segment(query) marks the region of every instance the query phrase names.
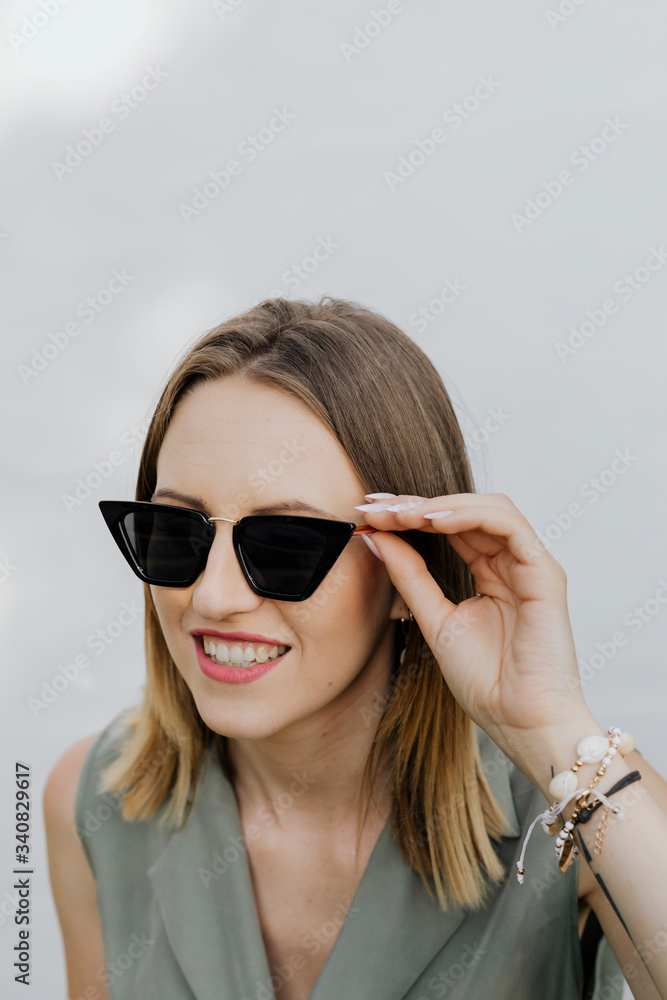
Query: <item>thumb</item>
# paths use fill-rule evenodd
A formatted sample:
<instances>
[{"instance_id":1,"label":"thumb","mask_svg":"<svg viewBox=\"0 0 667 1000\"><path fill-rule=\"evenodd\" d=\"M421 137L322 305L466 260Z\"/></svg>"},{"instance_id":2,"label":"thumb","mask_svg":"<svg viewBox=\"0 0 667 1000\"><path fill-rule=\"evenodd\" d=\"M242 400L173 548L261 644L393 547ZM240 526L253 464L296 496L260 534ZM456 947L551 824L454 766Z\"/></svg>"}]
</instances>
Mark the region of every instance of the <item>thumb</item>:
<instances>
[{"instance_id":1,"label":"thumb","mask_svg":"<svg viewBox=\"0 0 667 1000\"><path fill-rule=\"evenodd\" d=\"M412 612L427 643L432 648L446 620L456 610L457 605L446 598L440 587L431 575L422 556L406 541L391 532L376 530L372 536L372 542L386 566L390 577L397 590ZM361 535L372 549L369 535Z\"/></svg>"}]
</instances>

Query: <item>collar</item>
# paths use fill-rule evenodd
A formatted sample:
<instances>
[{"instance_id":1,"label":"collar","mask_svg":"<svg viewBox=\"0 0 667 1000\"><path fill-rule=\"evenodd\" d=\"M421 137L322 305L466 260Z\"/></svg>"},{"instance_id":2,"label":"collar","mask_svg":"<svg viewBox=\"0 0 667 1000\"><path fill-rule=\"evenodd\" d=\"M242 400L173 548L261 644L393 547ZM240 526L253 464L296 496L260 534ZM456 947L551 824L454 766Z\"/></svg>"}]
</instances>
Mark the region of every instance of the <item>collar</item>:
<instances>
[{"instance_id":1,"label":"collar","mask_svg":"<svg viewBox=\"0 0 667 1000\"><path fill-rule=\"evenodd\" d=\"M195 798L195 803L184 828L174 833L148 871L171 947L196 1000L208 1000L214 983L216 996L272 996L269 967L263 942L234 790L224 775L216 755L211 752ZM387 820L366 866L346 918L308 1000L338 1000L342 996L380 996L385 1000L400 1000L465 919L466 911L453 905L445 912L426 894L420 877L404 860L394 840ZM521 833L510 784L511 762L480 728L476 726L484 772L493 793L508 818L504 836L517 837Z\"/></svg>"}]
</instances>

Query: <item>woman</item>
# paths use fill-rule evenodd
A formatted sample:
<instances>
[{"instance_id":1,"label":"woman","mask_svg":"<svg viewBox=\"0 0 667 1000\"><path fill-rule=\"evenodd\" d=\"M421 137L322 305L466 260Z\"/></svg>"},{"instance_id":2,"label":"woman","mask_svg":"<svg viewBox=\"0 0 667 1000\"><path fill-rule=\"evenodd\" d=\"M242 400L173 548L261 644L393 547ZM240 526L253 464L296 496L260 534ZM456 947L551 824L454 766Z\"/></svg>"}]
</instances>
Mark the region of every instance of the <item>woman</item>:
<instances>
[{"instance_id":1,"label":"woman","mask_svg":"<svg viewBox=\"0 0 667 1000\"><path fill-rule=\"evenodd\" d=\"M70 748L51 770L44 796L52 885L63 936L71 997L326 1000L337 998L580 998L595 980L598 997L621 997L623 972L637 998L667 997L666 783L624 739L604 731L583 700L567 607L565 574L507 495L476 495L460 429L440 376L422 351L387 319L352 303L326 298L317 304L270 299L204 335L178 363L157 404L141 458L135 501L100 503L108 527L145 589L147 678L143 703ZM579 786L610 793L605 803L593 793L563 804L552 833L582 806L590 806L560 849L562 872L552 839L538 826L527 844L528 827L553 799L552 776L570 770ZM585 736L608 748L603 764L576 757ZM593 846L604 816L608 829L599 856ZM623 823L608 809L622 803Z\"/></svg>"}]
</instances>

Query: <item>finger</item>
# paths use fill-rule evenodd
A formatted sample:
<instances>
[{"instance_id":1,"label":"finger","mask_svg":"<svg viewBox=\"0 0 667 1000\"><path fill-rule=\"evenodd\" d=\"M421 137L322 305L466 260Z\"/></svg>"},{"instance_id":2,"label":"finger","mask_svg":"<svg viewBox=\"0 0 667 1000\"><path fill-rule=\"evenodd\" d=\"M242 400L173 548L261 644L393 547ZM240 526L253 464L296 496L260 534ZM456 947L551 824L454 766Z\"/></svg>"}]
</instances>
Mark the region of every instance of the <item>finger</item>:
<instances>
[{"instance_id":1,"label":"finger","mask_svg":"<svg viewBox=\"0 0 667 1000\"><path fill-rule=\"evenodd\" d=\"M456 540L461 544L471 558L475 558L481 554L491 557L497 555L506 548L506 544L505 540L481 531L464 531L454 534L449 534L446 536L453 546ZM434 524L438 524L438 519L436 519Z\"/></svg>"},{"instance_id":2,"label":"finger","mask_svg":"<svg viewBox=\"0 0 667 1000\"><path fill-rule=\"evenodd\" d=\"M465 543L479 554L496 554L506 547L517 561L525 565L532 565L549 553L529 523L517 509L504 509L499 507L472 505L456 508L454 513L446 517L431 519L444 534L456 534L465 538ZM410 515L415 518L417 511L407 511L396 515L405 523Z\"/></svg>"},{"instance_id":3,"label":"finger","mask_svg":"<svg viewBox=\"0 0 667 1000\"><path fill-rule=\"evenodd\" d=\"M409 530L414 527L427 531L433 531L427 520L417 524L403 524L402 515L407 512L428 513L453 507L460 507L463 503L471 505L484 505L489 502L518 511L512 501L504 494L483 494L463 493L430 498L426 498L414 495L401 495L388 499L381 498L381 494L376 495L378 499L355 507L367 517L373 518L368 521L384 530ZM387 515L376 521L380 514ZM406 511L401 510L400 507L406 507ZM369 494L365 499L374 495ZM401 518L396 517L400 514Z\"/></svg>"},{"instance_id":4,"label":"finger","mask_svg":"<svg viewBox=\"0 0 667 1000\"><path fill-rule=\"evenodd\" d=\"M365 514L372 513L373 519L368 523L376 524L383 530L411 530L409 526L401 524L395 516L398 512L392 508L414 502L425 504L428 498L422 498L406 495L392 497L387 494L366 495L365 499L377 496L377 502L365 504L355 508ZM479 532L465 532L466 538L461 535L455 537L450 535L448 539L457 553L470 563L481 551L488 555L495 555L505 547L504 541L496 540ZM437 532L437 524L430 524L427 519L425 524L417 526L430 534ZM379 512L386 513L387 517L376 521L376 517ZM436 499L447 501L447 497L432 499L432 503L437 507ZM471 493L459 496L472 496ZM421 507L412 509L421 511Z\"/></svg>"},{"instance_id":5,"label":"finger","mask_svg":"<svg viewBox=\"0 0 667 1000\"><path fill-rule=\"evenodd\" d=\"M506 546L519 563L533 565L548 552L526 519L509 499L501 495L460 494L428 500L421 506L400 512L382 511L368 511L365 516L369 522L382 530L429 530L427 526L430 519L433 530L447 534L465 535L465 543L477 554L485 554L489 545L499 545L498 552ZM447 517L429 519L423 516L427 513L434 513L438 509L451 509L455 512ZM491 506L483 501L498 498L499 506Z\"/></svg>"},{"instance_id":6,"label":"finger","mask_svg":"<svg viewBox=\"0 0 667 1000\"><path fill-rule=\"evenodd\" d=\"M388 532L377 531L373 535L373 539L381 553L392 581L398 592L411 610L426 642L433 650L444 621L457 609L457 605L446 598L443 592L429 571L423 558L414 548L401 538Z\"/></svg>"},{"instance_id":7,"label":"finger","mask_svg":"<svg viewBox=\"0 0 667 1000\"><path fill-rule=\"evenodd\" d=\"M392 508L406 504L415 504L417 509L421 510L421 505L429 502L429 498L406 495L402 495L390 500L379 500L369 503L356 506L353 510L362 512L369 524L382 530L390 531L410 530L411 526L403 525L399 519L399 512ZM437 530L430 525L428 521L421 521L420 528L428 532ZM425 505L423 510L429 510ZM438 509L437 504L433 509Z\"/></svg>"},{"instance_id":8,"label":"finger","mask_svg":"<svg viewBox=\"0 0 667 1000\"><path fill-rule=\"evenodd\" d=\"M395 507L409 503L414 505L425 502L428 498L422 497L415 495L394 495L383 493L371 494L365 496L366 503L357 506L353 509L366 513L371 511L375 512L387 510L393 511Z\"/></svg>"},{"instance_id":9,"label":"finger","mask_svg":"<svg viewBox=\"0 0 667 1000\"><path fill-rule=\"evenodd\" d=\"M458 534L443 535L453 550L469 565L479 556L479 551L475 548L467 543L465 539Z\"/></svg>"}]
</instances>

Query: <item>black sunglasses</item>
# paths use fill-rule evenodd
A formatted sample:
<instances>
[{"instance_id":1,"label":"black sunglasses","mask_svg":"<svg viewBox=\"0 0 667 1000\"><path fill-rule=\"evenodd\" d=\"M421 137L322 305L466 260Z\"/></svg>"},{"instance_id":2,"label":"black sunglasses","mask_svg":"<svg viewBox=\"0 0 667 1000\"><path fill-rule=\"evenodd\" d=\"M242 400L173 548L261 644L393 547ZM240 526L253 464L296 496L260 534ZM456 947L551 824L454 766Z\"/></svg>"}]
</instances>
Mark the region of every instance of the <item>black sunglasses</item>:
<instances>
[{"instance_id":1,"label":"black sunglasses","mask_svg":"<svg viewBox=\"0 0 667 1000\"><path fill-rule=\"evenodd\" d=\"M247 515L239 521L223 517L208 517L202 512L182 507L143 501L99 501L98 505L115 541L135 574L145 583L158 586L187 588L195 582L203 570L215 536L215 520L233 523L232 540L237 559L251 589L260 596L287 601L304 601L314 592L354 535L376 531L372 526L316 517L289 515Z\"/></svg>"}]
</instances>

